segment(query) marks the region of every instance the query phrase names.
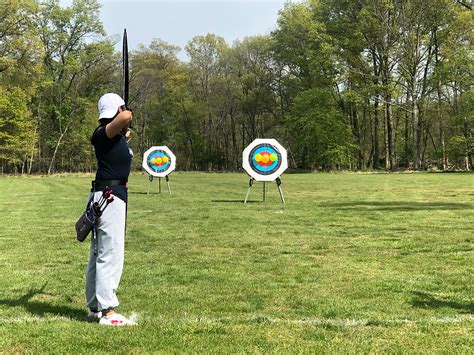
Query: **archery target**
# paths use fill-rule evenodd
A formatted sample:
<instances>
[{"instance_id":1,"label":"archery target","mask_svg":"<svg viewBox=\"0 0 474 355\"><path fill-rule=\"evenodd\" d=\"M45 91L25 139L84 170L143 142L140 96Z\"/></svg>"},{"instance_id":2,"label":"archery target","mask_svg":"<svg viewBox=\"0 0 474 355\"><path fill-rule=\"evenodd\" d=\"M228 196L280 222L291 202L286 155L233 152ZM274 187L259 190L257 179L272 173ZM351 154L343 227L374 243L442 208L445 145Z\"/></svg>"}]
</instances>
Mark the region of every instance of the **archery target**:
<instances>
[{"instance_id":1,"label":"archery target","mask_svg":"<svg viewBox=\"0 0 474 355\"><path fill-rule=\"evenodd\" d=\"M143 167L150 175L158 177L164 177L171 173L175 169L176 159L175 155L171 151L168 147L164 146L154 146L149 149L144 153L142 165Z\"/></svg>"},{"instance_id":2,"label":"archery target","mask_svg":"<svg viewBox=\"0 0 474 355\"><path fill-rule=\"evenodd\" d=\"M243 167L246 172L257 181L273 181L277 178L288 168L287 159L287 154L286 149L281 146L275 139L255 139L243 152Z\"/></svg>"}]
</instances>

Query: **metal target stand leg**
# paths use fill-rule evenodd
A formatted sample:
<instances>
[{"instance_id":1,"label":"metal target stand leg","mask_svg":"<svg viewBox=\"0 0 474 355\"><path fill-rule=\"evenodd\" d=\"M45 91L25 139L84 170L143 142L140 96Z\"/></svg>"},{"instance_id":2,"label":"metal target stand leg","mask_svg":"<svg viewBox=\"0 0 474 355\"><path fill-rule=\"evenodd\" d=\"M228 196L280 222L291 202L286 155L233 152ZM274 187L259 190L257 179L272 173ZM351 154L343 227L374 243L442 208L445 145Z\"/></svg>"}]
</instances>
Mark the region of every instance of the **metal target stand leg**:
<instances>
[{"instance_id":1,"label":"metal target stand leg","mask_svg":"<svg viewBox=\"0 0 474 355\"><path fill-rule=\"evenodd\" d=\"M167 186L169 194L171 194L169 180L169 178L167 174L165 178L166 180Z\"/></svg>"},{"instance_id":2,"label":"metal target stand leg","mask_svg":"<svg viewBox=\"0 0 474 355\"><path fill-rule=\"evenodd\" d=\"M281 185L282 183L280 178L279 177L274 181L276 182L280 197L283 204L286 204L281 187ZM251 190L253 184L255 180L256 179L251 178L249 181L249 185L248 189L244 202L244 204L246 204ZM266 199L266 192L267 187L266 182L263 182L263 200L265 203Z\"/></svg>"},{"instance_id":3,"label":"metal target stand leg","mask_svg":"<svg viewBox=\"0 0 474 355\"><path fill-rule=\"evenodd\" d=\"M255 181L252 177L249 181L249 185L248 189L244 202L245 205L247 202L248 197L250 193L250 191L254 181Z\"/></svg>"},{"instance_id":4,"label":"metal target stand leg","mask_svg":"<svg viewBox=\"0 0 474 355\"><path fill-rule=\"evenodd\" d=\"M150 189L152 181L154 180L154 176L153 175L149 175L149 183L148 187L147 196L150 192ZM169 175L165 176L166 184L167 182L167 188L170 195L171 193L169 181L169 177L167 176ZM159 192L161 195L161 189L162 191L161 184L161 177L158 178L159 186Z\"/></svg>"},{"instance_id":5,"label":"metal target stand leg","mask_svg":"<svg viewBox=\"0 0 474 355\"><path fill-rule=\"evenodd\" d=\"M280 196L282 203L285 204L285 201L281 187L281 185L282 183L280 178L278 177L275 181L277 185L277 186Z\"/></svg>"},{"instance_id":6,"label":"metal target stand leg","mask_svg":"<svg viewBox=\"0 0 474 355\"><path fill-rule=\"evenodd\" d=\"M153 180L153 175L149 175L149 183L148 187L147 196L150 192L150 187Z\"/></svg>"}]
</instances>

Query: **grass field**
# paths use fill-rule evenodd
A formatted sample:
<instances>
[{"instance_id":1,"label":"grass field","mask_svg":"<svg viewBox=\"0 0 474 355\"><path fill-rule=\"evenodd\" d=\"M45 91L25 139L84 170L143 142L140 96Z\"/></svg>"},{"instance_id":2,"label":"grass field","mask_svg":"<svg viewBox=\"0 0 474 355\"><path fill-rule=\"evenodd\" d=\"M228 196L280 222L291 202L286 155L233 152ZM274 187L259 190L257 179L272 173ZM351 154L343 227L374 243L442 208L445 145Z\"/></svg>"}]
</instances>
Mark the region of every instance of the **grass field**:
<instances>
[{"instance_id":1,"label":"grass field","mask_svg":"<svg viewBox=\"0 0 474 355\"><path fill-rule=\"evenodd\" d=\"M56 353L133 352L334 352L338 353L373 352L472 353L474 346L473 247L474 235L474 174L288 174L283 176L283 190L288 204L281 205L275 184L268 185L267 201L263 204L261 182L254 187L247 205L242 204L249 183L245 174L174 173L171 177L172 195L157 193L157 181L152 184L153 194L147 196L148 178L142 174L131 175L125 269L118 294L121 302L120 313L138 317L139 326L126 328L110 328L87 323L84 301L84 273L88 256L88 243L75 242L74 223L84 208L91 176L70 175L50 177L0 177L0 352L52 352Z\"/></svg>"}]
</instances>

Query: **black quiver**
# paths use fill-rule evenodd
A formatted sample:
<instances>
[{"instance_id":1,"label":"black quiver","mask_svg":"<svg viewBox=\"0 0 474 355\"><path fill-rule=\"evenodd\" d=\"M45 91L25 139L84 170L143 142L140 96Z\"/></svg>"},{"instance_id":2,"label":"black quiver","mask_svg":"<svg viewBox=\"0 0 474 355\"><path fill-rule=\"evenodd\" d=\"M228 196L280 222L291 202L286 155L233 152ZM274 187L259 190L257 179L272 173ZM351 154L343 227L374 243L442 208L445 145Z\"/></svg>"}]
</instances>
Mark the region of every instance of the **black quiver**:
<instances>
[{"instance_id":1,"label":"black quiver","mask_svg":"<svg viewBox=\"0 0 474 355\"><path fill-rule=\"evenodd\" d=\"M78 241L83 242L92 230L94 226L96 219L96 215L94 211L92 200L88 204L86 210L80 217L76 223L75 226L76 233L76 237Z\"/></svg>"}]
</instances>

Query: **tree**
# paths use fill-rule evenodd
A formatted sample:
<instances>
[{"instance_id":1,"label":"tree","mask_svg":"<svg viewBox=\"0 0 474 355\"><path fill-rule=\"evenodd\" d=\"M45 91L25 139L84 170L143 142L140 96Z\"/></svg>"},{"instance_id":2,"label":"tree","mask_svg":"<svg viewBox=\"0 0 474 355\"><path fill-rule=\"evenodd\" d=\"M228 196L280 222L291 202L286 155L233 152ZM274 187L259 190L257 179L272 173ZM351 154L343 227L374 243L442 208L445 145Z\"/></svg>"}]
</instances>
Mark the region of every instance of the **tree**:
<instances>
[{"instance_id":1,"label":"tree","mask_svg":"<svg viewBox=\"0 0 474 355\"><path fill-rule=\"evenodd\" d=\"M198 169L202 144L199 135L199 117L196 103L189 89L190 76L187 67L179 61L176 55L180 48L159 39L154 39L149 47L141 46L132 56L132 88L137 89L133 96L133 107L137 113L135 123L139 137L138 151L142 153L152 145L168 145L176 153L181 169Z\"/></svg>"},{"instance_id":2,"label":"tree","mask_svg":"<svg viewBox=\"0 0 474 355\"><path fill-rule=\"evenodd\" d=\"M202 122L200 128L200 134L204 139L206 143L205 155L207 162L207 166L202 168L210 170L217 168L223 168L225 164L225 156L223 152L224 145L221 139L222 135L221 131L225 124L225 120L228 114L226 98L228 98L227 82L225 78L223 60L224 54L228 47L224 39L213 34L208 34L205 36L195 36L186 46L186 51L190 58L189 64L191 89L202 106L205 113L205 121Z\"/></svg>"},{"instance_id":3,"label":"tree","mask_svg":"<svg viewBox=\"0 0 474 355\"><path fill-rule=\"evenodd\" d=\"M19 88L11 89L7 91L0 88L0 160L2 160L2 173L3 171L3 162L15 166L15 170L24 173L26 161L33 148L36 137L36 133L33 129L34 126L32 120L31 113L28 106L27 94Z\"/></svg>"},{"instance_id":4,"label":"tree","mask_svg":"<svg viewBox=\"0 0 474 355\"><path fill-rule=\"evenodd\" d=\"M278 107L275 62L272 57L273 42L266 36L247 37L242 41L236 41L229 54L229 70L231 74L231 79L234 83L234 108L230 116L230 129L232 133L232 160L236 165L240 160L240 152L252 141L257 138L263 138L282 135L277 126L281 123ZM236 136L240 132L241 139ZM234 165L234 169L239 168Z\"/></svg>"},{"instance_id":5,"label":"tree","mask_svg":"<svg viewBox=\"0 0 474 355\"><path fill-rule=\"evenodd\" d=\"M113 57L113 44L102 38L104 32L99 17L100 6L96 0L74 0L71 7L61 8L57 0L49 0L41 4L41 15L39 20L40 36L45 48L44 65L47 78L43 85L41 95L38 99L45 115L42 119L41 124L42 155L50 159L47 170L49 175L54 170L58 155L62 155L62 161L69 167L74 165L68 157L75 154L68 149L59 150L62 140L70 138L68 134L71 128L78 129L81 124L88 120L87 116L92 114L86 110L89 102L96 101L103 88L112 83L113 73L117 72L118 64L117 57ZM95 38L96 42L89 42Z\"/></svg>"},{"instance_id":6,"label":"tree","mask_svg":"<svg viewBox=\"0 0 474 355\"><path fill-rule=\"evenodd\" d=\"M331 95L335 82L337 68L334 64L334 45L333 40L328 34L324 25L319 19L319 3L315 1L308 3L287 4L280 14L277 29L271 34L275 42L274 49L275 60L284 71L282 76L284 80L288 113L285 124L291 138L289 145L297 157L298 166L305 168L312 168L329 164L329 160L323 160L324 153L314 154L318 143L317 129L325 126L318 121L325 119L330 120L334 123L345 125L346 123L340 121L340 115L334 121L332 115L338 111L334 109L336 102ZM352 144L353 135L349 130L341 129L349 135L344 139ZM339 160L349 162L353 152L346 151L346 159ZM330 149L328 145L321 145L319 149ZM300 119L294 115L294 111L298 112ZM319 101L322 97L330 102ZM303 131L303 127L314 127ZM316 120L311 125L310 120ZM294 124L298 122L303 125ZM314 95L314 99L310 98Z\"/></svg>"},{"instance_id":7,"label":"tree","mask_svg":"<svg viewBox=\"0 0 474 355\"><path fill-rule=\"evenodd\" d=\"M41 76L40 66L37 61L42 49L33 20L34 15L37 10L36 5L33 1L21 0L5 0L0 3L0 156L2 171L11 169L23 172L30 170L31 162L27 169L26 164L31 161L30 157L35 153L37 134L29 105L36 90Z\"/></svg>"}]
</instances>

